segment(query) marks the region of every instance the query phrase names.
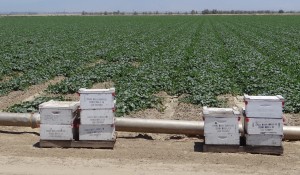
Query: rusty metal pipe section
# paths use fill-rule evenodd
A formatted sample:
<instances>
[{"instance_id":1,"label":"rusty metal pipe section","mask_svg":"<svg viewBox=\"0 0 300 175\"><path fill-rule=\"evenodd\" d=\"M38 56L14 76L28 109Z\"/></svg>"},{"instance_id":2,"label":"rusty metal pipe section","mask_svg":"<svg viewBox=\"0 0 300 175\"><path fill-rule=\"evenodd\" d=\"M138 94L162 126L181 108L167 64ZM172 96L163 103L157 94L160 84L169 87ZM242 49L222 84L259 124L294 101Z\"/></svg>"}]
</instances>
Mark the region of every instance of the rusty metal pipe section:
<instances>
[{"instance_id":1,"label":"rusty metal pipe section","mask_svg":"<svg viewBox=\"0 0 300 175\"><path fill-rule=\"evenodd\" d=\"M25 127L38 128L40 124L40 115L37 113L2 113L1 111L0 116L0 126L14 126Z\"/></svg>"},{"instance_id":2,"label":"rusty metal pipe section","mask_svg":"<svg viewBox=\"0 0 300 175\"><path fill-rule=\"evenodd\" d=\"M128 118L116 118L116 131L131 132L155 133L172 134L198 135L203 136L204 132L204 121L194 121L172 120L150 119ZM0 126L9 126L30 127L35 128L39 127L40 121L40 114L32 114L10 113L0 113ZM284 138L286 140L300 140L300 126L283 126ZM244 131L242 126L240 123L239 129L243 136Z\"/></svg>"}]
</instances>

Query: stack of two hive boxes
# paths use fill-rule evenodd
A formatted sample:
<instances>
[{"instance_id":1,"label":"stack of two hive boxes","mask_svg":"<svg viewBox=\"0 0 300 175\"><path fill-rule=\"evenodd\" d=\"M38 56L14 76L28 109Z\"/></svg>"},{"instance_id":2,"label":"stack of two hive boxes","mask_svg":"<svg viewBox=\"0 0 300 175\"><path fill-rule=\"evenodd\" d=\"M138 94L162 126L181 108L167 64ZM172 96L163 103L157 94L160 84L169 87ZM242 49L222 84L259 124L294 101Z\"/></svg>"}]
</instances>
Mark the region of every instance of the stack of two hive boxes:
<instances>
[{"instance_id":1,"label":"stack of two hive boxes","mask_svg":"<svg viewBox=\"0 0 300 175\"><path fill-rule=\"evenodd\" d=\"M78 116L78 112L79 102L73 102L55 101L51 100L51 101L43 103L44 104L39 105L39 110L41 119L40 132L40 139L43 140L67 140L69 141L74 139L74 135L76 135L73 125L74 121Z\"/></svg>"},{"instance_id":2,"label":"stack of two hive boxes","mask_svg":"<svg viewBox=\"0 0 300 175\"><path fill-rule=\"evenodd\" d=\"M283 113L284 99L281 95L275 96L252 96L244 95L245 105L245 120L244 122L246 135L246 145L253 146L282 146L283 130Z\"/></svg>"},{"instance_id":3,"label":"stack of two hive boxes","mask_svg":"<svg viewBox=\"0 0 300 175\"><path fill-rule=\"evenodd\" d=\"M204 107L203 110L204 124L204 128L205 144L208 145L239 145L240 143L239 122L240 116L240 112L235 108L210 108Z\"/></svg>"},{"instance_id":4,"label":"stack of two hive boxes","mask_svg":"<svg viewBox=\"0 0 300 175\"><path fill-rule=\"evenodd\" d=\"M109 89L79 89L80 99L80 115L79 136L79 140L102 141L115 141L115 119L114 121L115 115L115 88Z\"/></svg>"}]
</instances>

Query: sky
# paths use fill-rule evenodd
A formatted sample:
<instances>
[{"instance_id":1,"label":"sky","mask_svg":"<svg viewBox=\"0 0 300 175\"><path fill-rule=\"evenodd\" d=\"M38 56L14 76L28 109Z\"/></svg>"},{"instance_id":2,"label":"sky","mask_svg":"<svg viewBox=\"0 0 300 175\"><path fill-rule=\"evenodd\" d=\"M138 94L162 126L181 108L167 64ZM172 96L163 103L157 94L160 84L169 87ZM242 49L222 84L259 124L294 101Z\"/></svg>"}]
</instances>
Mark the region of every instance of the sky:
<instances>
[{"instance_id":1,"label":"sky","mask_svg":"<svg viewBox=\"0 0 300 175\"><path fill-rule=\"evenodd\" d=\"M90 12L103 11L116 11L118 10L127 12L140 11L187 11L196 10L201 11L205 9L232 10L276 10L282 9L286 11L300 11L300 0L0 0L0 13L7 12L77 12L86 11Z\"/></svg>"}]
</instances>

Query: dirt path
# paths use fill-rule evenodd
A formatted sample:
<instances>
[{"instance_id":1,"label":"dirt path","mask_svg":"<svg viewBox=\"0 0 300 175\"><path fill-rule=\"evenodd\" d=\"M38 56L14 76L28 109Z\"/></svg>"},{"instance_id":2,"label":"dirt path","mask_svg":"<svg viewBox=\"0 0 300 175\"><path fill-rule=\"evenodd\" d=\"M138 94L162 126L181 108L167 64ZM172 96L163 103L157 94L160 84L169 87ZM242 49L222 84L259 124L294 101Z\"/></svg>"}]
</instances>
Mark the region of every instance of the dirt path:
<instances>
[{"instance_id":1,"label":"dirt path","mask_svg":"<svg viewBox=\"0 0 300 175\"><path fill-rule=\"evenodd\" d=\"M23 101L28 101L32 100L37 97L51 84L55 84L62 81L65 78L60 76L61 77L56 77L53 79L48 81L48 82L36 85L30 86L27 90L23 91L14 91L8 94L9 95L1 96L0 99L0 111L5 109L10 106L14 104L19 103Z\"/></svg>"},{"instance_id":2,"label":"dirt path","mask_svg":"<svg viewBox=\"0 0 300 175\"><path fill-rule=\"evenodd\" d=\"M169 139L171 140L149 140L141 138L131 137L119 137L114 150L82 149L37 148L39 140L38 129L21 128L11 127L0 127L0 174L93 174L97 174L101 173L110 174L146 174L160 174L164 175L173 174L199 174L203 173L211 175L216 174L279 174L299 174L300 170L300 142L284 142L285 152L283 156L277 156L253 154L204 153L198 151L198 145L203 140L194 138L177 140ZM119 135L128 136L128 133L119 133Z\"/></svg>"}]
</instances>

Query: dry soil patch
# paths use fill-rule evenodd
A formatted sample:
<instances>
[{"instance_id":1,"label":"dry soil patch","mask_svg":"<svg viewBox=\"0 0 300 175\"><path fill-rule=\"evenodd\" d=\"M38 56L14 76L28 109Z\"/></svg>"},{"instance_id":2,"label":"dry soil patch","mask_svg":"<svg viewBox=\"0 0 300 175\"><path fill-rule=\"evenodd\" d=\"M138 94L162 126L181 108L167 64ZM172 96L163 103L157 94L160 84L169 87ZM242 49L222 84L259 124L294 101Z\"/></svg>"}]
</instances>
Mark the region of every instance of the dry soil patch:
<instances>
[{"instance_id":1,"label":"dry soil patch","mask_svg":"<svg viewBox=\"0 0 300 175\"><path fill-rule=\"evenodd\" d=\"M61 76L57 77L54 78L54 79L47 81L49 82L39 84L37 85L30 86L29 88L23 91L14 91L8 94L9 95L1 96L0 99L0 111L5 109L10 106L14 104L19 103L23 101L28 101L32 100L37 97L41 95L46 88L51 84L55 84L60 82L65 78Z\"/></svg>"},{"instance_id":2,"label":"dry soil patch","mask_svg":"<svg viewBox=\"0 0 300 175\"><path fill-rule=\"evenodd\" d=\"M202 143L201 139L170 140L148 139L131 137L125 138L118 138L114 150L80 149L41 148L37 147L39 140L38 129L10 127L0 127L0 167L1 169L0 174L97 174L101 173L112 174L160 174L164 175L171 174L249 174L278 174L293 174L298 175L300 171L300 146L299 142L284 142L285 153L281 156L276 156L255 154L237 153L204 153L199 150L197 145Z\"/></svg>"}]
</instances>

